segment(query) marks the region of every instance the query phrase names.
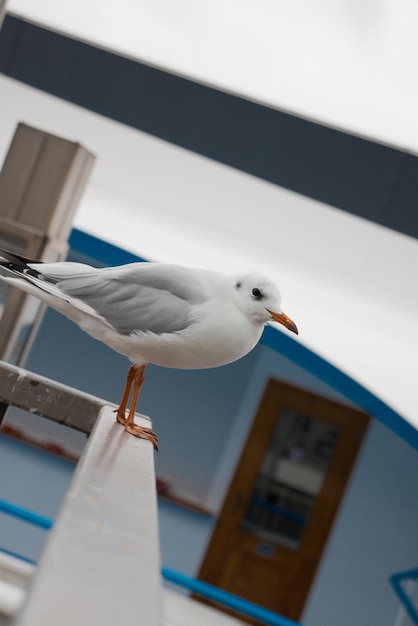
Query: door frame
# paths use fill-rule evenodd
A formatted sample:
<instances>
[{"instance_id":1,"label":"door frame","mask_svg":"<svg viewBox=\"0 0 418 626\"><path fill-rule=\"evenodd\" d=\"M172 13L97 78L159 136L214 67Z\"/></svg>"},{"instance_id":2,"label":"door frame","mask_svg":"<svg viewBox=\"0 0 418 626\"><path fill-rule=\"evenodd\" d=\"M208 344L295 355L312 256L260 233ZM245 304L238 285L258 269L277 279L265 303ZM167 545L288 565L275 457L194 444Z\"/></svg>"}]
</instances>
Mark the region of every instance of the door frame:
<instances>
[{"instance_id":1,"label":"door frame","mask_svg":"<svg viewBox=\"0 0 418 626\"><path fill-rule=\"evenodd\" d=\"M339 428L339 436L325 475L323 483L314 503L308 523L297 551L279 546L280 559L287 550L290 557L295 557L289 581L290 592L285 606L281 607L279 612L293 619L299 619L317 570L360 447L370 420L368 415L357 409L272 378L268 382L258 408L231 481L198 574L199 579L229 591L229 587L222 584L222 574L227 567L229 552L240 527L258 470L276 426L278 417L284 408L293 408Z\"/></svg>"}]
</instances>

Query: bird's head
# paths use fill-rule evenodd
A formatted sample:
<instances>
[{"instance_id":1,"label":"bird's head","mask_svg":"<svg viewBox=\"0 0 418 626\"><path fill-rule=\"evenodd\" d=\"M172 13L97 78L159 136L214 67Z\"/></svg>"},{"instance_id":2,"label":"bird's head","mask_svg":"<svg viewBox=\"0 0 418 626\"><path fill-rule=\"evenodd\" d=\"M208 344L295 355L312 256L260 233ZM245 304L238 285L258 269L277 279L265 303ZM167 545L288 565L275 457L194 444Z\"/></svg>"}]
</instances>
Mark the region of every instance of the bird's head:
<instances>
[{"instance_id":1,"label":"bird's head","mask_svg":"<svg viewBox=\"0 0 418 626\"><path fill-rule=\"evenodd\" d=\"M235 298L238 306L246 316L253 320L257 324L264 324L270 321L274 321L284 326L292 332L298 334L298 330L295 324L287 315L283 313L281 306L281 296L279 291L275 284L270 280L257 273L248 274L234 277L234 282Z\"/></svg>"}]
</instances>

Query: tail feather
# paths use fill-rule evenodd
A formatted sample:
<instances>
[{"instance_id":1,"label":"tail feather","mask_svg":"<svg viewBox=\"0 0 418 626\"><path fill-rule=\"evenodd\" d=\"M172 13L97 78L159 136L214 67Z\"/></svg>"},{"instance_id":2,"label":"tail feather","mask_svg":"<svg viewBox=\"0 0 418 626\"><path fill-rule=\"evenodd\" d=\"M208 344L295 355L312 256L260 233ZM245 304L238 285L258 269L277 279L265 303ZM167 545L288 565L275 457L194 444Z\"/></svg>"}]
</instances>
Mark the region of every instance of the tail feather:
<instances>
[{"instance_id":1,"label":"tail feather","mask_svg":"<svg viewBox=\"0 0 418 626\"><path fill-rule=\"evenodd\" d=\"M54 276L46 276L33 265L38 266L53 267L61 264L45 264L41 261L33 260L5 250L0 249L0 271L3 267L9 275L0 272L0 280L3 280L36 297L45 302L77 323L73 316L69 314L69 309L63 310L63 302L67 307L71 299L70 308L87 313L92 316L98 317L94 310L88 305L79 300L70 298L61 291L57 286L58 278ZM74 266L75 264L62 263L64 267L70 265ZM87 272L89 270L88 266L83 266Z\"/></svg>"},{"instance_id":2,"label":"tail feather","mask_svg":"<svg viewBox=\"0 0 418 626\"><path fill-rule=\"evenodd\" d=\"M14 272L22 273L30 269L28 266L29 263L42 263L41 261L33 260L20 255L16 253L13 253L3 249L0 249L0 266Z\"/></svg>"},{"instance_id":3,"label":"tail feather","mask_svg":"<svg viewBox=\"0 0 418 626\"><path fill-rule=\"evenodd\" d=\"M11 252L4 249L0 248L0 265L5 265L9 263L18 267L26 268L27 264L34 263L42 263L42 261L37 260L28 258L20 255L16 253Z\"/></svg>"},{"instance_id":4,"label":"tail feather","mask_svg":"<svg viewBox=\"0 0 418 626\"><path fill-rule=\"evenodd\" d=\"M0 266L12 273L21 277L30 276L38 278L40 276L40 272L28 266L32 263L42 264L42 261L30 259L15 253L10 252L0 248Z\"/></svg>"}]
</instances>

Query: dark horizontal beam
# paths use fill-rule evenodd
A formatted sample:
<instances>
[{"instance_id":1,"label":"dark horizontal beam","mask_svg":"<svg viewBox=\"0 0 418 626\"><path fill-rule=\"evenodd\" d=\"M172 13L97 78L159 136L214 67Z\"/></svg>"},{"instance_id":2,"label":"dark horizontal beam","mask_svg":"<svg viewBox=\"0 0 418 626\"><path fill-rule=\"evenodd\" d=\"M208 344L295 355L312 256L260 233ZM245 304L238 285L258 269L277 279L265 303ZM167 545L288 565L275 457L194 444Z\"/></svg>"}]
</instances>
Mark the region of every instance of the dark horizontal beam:
<instances>
[{"instance_id":1,"label":"dark horizontal beam","mask_svg":"<svg viewBox=\"0 0 418 626\"><path fill-rule=\"evenodd\" d=\"M417 193L418 183L418 159L414 155L305 120L192 81L45 29L8 14L0 34L0 71L8 76L85 108L275 184L409 235L418 237Z\"/></svg>"}]
</instances>

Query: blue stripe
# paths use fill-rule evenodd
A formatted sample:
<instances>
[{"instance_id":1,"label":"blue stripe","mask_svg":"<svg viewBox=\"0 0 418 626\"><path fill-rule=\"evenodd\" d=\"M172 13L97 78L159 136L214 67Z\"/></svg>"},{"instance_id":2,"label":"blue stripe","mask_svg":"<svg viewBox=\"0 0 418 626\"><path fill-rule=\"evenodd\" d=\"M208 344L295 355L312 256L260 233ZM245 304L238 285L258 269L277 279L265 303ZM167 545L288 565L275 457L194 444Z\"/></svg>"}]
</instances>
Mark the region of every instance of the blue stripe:
<instances>
[{"instance_id":1,"label":"blue stripe","mask_svg":"<svg viewBox=\"0 0 418 626\"><path fill-rule=\"evenodd\" d=\"M0 512L7 514L23 521L27 522L40 528L47 530L51 528L53 524L52 520L46 517L19 506L3 500L0 500Z\"/></svg>"},{"instance_id":2,"label":"blue stripe","mask_svg":"<svg viewBox=\"0 0 418 626\"><path fill-rule=\"evenodd\" d=\"M418 450L418 431L398 413L369 391L365 387L318 355L288 335L270 326L266 326L261 340L262 344L281 354L321 380L340 393L368 414L377 419Z\"/></svg>"},{"instance_id":3,"label":"blue stripe","mask_svg":"<svg viewBox=\"0 0 418 626\"><path fill-rule=\"evenodd\" d=\"M207 599L218 603L224 606L257 620L268 626L297 626L296 622L273 612L206 583L189 577L176 571L162 566L162 574L165 580L187 589Z\"/></svg>"},{"instance_id":4,"label":"blue stripe","mask_svg":"<svg viewBox=\"0 0 418 626\"><path fill-rule=\"evenodd\" d=\"M212 600L255 619L257 619L270 626L295 626L295 622L289 620L263 608L233 595L201 581L189 577L168 568L162 567L161 571L163 576L166 580L188 589L210 600ZM0 500L0 511L44 529L50 529L53 524L52 520L14 504ZM34 562L0 547L1 551L17 558L33 563Z\"/></svg>"},{"instance_id":5,"label":"blue stripe","mask_svg":"<svg viewBox=\"0 0 418 626\"><path fill-rule=\"evenodd\" d=\"M207 599L219 603L226 607L258 620L268 626L299 626L296 622L233 595L201 581L189 577L166 567L161 567L161 574L167 581L187 589ZM34 565L36 565L36 562L1 547L0 552Z\"/></svg>"},{"instance_id":6,"label":"blue stripe","mask_svg":"<svg viewBox=\"0 0 418 626\"><path fill-rule=\"evenodd\" d=\"M30 564L33 565L37 565L36 561L33 560L23 556L19 554L4 548L0 547L0 553L2 553Z\"/></svg>"},{"instance_id":7,"label":"blue stripe","mask_svg":"<svg viewBox=\"0 0 418 626\"><path fill-rule=\"evenodd\" d=\"M105 265L114 266L146 260L123 249L77 229L72 229L68 242L70 246L73 250L88 256Z\"/></svg>"}]
</instances>

